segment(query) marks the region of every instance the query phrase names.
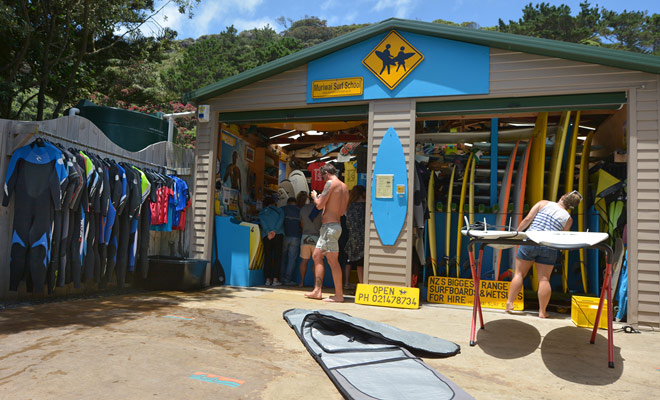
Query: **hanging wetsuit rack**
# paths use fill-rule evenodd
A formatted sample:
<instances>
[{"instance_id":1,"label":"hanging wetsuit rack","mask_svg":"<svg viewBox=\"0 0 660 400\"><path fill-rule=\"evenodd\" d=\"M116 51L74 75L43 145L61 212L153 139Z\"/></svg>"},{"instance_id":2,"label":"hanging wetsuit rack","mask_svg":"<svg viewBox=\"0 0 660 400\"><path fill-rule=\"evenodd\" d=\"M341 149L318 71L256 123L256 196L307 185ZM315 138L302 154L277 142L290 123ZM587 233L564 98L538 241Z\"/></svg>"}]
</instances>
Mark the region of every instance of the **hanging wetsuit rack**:
<instances>
[{"instance_id":1,"label":"hanging wetsuit rack","mask_svg":"<svg viewBox=\"0 0 660 400\"><path fill-rule=\"evenodd\" d=\"M102 149L82 143L76 140L70 139L55 135L49 132L43 131L36 128L33 134L27 138L26 145L35 135L37 138L41 135L44 135L59 141L63 141L77 145L86 149L96 151L108 156L110 156L124 160L134 163L141 164L151 166L155 168L160 168L165 170L174 172L176 174L177 170L176 169L145 161L133 159L125 156Z\"/></svg>"}]
</instances>

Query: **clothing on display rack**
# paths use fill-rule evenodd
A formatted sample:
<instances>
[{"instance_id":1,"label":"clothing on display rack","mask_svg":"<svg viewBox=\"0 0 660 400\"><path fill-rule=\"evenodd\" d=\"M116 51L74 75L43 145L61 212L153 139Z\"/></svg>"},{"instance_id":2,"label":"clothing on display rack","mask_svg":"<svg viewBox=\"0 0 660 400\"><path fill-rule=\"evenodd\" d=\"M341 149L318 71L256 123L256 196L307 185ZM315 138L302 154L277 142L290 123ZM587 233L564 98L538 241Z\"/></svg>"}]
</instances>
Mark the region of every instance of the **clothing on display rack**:
<instances>
[{"instance_id":1,"label":"clothing on display rack","mask_svg":"<svg viewBox=\"0 0 660 400\"><path fill-rule=\"evenodd\" d=\"M64 148L60 143L52 143L38 136L33 142L14 151L8 165L3 206L9 206L10 197L14 197L14 215L10 259L10 291L16 291L24 279L29 292L41 293L47 288L49 295L56 288L72 283L75 288L80 288L83 282L91 282L104 287L116 277L117 287L123 287L137 265L142 278L146 278L148 269L149 231L154 221L163 220L175 229L183 229L185 222L185 208L189 205L190 197L185 181L147 168L140 168L128 162L120 162L99 156L88 149Z\"/></svg>"}]
</instances>

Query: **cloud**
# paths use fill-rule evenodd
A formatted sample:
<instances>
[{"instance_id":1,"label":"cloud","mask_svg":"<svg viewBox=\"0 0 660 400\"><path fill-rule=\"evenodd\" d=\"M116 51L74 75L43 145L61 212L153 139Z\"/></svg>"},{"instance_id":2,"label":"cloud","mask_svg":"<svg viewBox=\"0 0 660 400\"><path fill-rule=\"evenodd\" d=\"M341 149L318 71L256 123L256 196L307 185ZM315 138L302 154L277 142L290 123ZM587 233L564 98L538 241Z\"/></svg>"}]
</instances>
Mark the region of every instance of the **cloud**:
<instances>
[{"instance_id":1,"label":"cloud","mask_svg":"<svg viewBox=\"0 0 660 400\"><path fill-rule=\"evenodd\" d=\"M255 28L262 28L267 26L267 25L274 29L276 26L276 22L268 17L263 17L265 18L253 19L255 20L235 19L229 21L232 22L228 25L233 25L239 32L245 30L249 30Z\"/></svg>"},{"instance_id":2,"label":"cloud","mask_svg":"<svg viewBox=\"0 0 660 400\"><path fill-rule=\"evenodd\" d=\"M409 16L411 10L416 4L416 0L378 0L372 10L378 12L383 12L388 10L392 10L394 17L401 18L405 18Z\"/></svg>"},{"instance_id":3,"label":"cloud","mask_svg":"<svg viewBox=\"0 0 660 400\"><path fill-rule=\"evenodd\" d=\"M265 0L202 0L200 5L193 9L193 18L191 19L186 15L179 13L176 5L171 3L166 5L154 20L158 25L176 30L179 34L179 38L188 37L198 37L205 34L218 33L233 24L237 29L241 30L240 26L248 26L252 24L248 29L258 26L263 26L267 23L274 27L274 22L266 17L250 21L249 17L253 16ZM153 35L148 28L143 32L147 35Z\"/></svg>"}]
</instances>

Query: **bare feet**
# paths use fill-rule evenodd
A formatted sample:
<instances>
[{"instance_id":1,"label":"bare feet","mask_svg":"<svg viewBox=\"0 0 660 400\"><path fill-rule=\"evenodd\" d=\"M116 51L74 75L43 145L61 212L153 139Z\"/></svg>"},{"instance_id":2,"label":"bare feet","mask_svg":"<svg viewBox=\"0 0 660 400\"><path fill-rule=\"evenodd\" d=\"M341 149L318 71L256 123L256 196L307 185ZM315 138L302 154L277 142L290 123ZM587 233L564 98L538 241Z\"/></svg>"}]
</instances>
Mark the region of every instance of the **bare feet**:
<instances>
[{"instance_id":1,"label":"bare feet","mask_svg":"<svg viewBox=\"0 0 660 400\"><path fill-rule=\"evenodd\" d=\"M539 318L547 318L550 316L545 312L543 312L539 311Z\"/></svg>"},{"instance_id":2,"label":"bare feet","mask_svg":"<svg viewBox=\"0 0 660 400\"><path fill-rule=\"evenodd\" d=\"M304 293L304 296L307 298L318 300L320 300L324 297L322 297L322 293L314 291L310 292Z\"/></svg>"},{"instance_id":3,"label":"bare feet","mask_svg":"<svg viewBox=\"0 0 660 400\"><path fill-rule=\"evenodd\" d=\"M507 302L505 311L508 313L510 313L514 311L514 307L512 303Z\"/></svg>"},{"instance_id":4,"label":"bare feet","mask_svg":"<svg viewBox=\"0 0 660 400\"><path fill-rule=\"evenodd\" d=\"M335 296L331 296L323 300L327 302L343 303L344 301L343 295L342 297Z\"/></svg>"}]
</instances>

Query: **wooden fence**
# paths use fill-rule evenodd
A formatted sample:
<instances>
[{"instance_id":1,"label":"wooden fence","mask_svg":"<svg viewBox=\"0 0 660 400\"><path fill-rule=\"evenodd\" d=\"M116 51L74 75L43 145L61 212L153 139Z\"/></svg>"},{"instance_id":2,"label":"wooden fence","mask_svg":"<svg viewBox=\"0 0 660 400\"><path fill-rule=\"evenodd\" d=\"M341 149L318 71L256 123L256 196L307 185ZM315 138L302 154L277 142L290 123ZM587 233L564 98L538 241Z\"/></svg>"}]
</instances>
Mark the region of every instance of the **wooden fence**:
<instances>
[{"instance_id":1,"label":"wooden fence","mask_svg":"<svg viewBox=\"0 0 660 400\"><path fill-rule=\"evenodd\" d=\"M93 152L104 158L110 158L119 161L127 161L138 167L157 169L165 167L168 173L175 173L189 184L191 198L193 190L194 150L185 149L167 142L156 143L138 152L130 152L113 143L100 129L87 119L77 116L66 116L52 120L36 122L0 120L0 178L4 184L8 162L14 150L30 143L38 136L53 142L59 142L67 148L72 147ZM30 297L26 292L22 283L18 292L9 292L9 259L10 255L13 218L13 199L8 207L0 207L0 271L0 299L10 299ZM190 249L190 235L192 218L187 218L185 231L162 232L150 231L149 255L188 256ZM80 289L74 289L70 284L62 288L56 288L54 295L58 296L98 290L94 285L85 285Z\"/></svg>"}]
</instances>

